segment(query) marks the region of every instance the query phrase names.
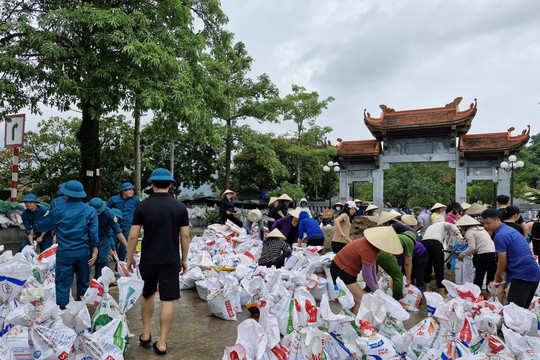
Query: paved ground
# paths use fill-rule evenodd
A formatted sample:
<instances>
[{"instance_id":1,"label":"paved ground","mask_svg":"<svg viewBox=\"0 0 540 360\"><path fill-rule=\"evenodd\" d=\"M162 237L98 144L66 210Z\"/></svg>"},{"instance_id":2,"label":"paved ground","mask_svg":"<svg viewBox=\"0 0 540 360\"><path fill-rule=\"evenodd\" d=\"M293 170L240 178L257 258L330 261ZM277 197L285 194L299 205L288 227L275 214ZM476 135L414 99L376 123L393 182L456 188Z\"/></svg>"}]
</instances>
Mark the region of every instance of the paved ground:
<instances>
[{"instance_id":1,"label":"paved ground","mask_svg":"<svg viewBox=\"0 0 540 360\"><path fill-rule=\"evenodd\" d=\"M245 307L242 312L237 314L237 321L228 321L217 318L211 315L206 302L200 299L196 290L183 290L181 294L181 299L175 302L175 317L172 328L169 334L167 356L157 356L150 347L143 348L139 344L138 338L142 331L142 323L140 313L140 299L136 304L127 314L129 330L134 335L130 340L129 347L124 355L126 359L174 359L197 360L219 360L222 356L224 347L234 345L237 334L236 330L239 323L251 316ZM411 319L404 323L407 330L426 316L426 308L424 300L419 312L411 313ZM160 309L159 300L157 296L154 317L152 323L152 332L153 340L157 339L159 332L159 313ZM339 304L331 302L331 306L335 313L339 311ZM6 249L17 251L18 245L7 245ZM91 313L95 309L90 308Z\"/></svg>"},{"instance_id":2,"label":"paved ground","mask_svg":"<svg viewBox=\"0 0 540 360\"><path fill-rule=\"evenodd\" d=\"M142 331L142 323L140 313L140 300L128 313L129 329L135 335L125 355L125 359L152 359L156 358L195 360L212 360L221 359L225 346L234 345L237 336L236 329L238 324L249 317L249 312L244 308L242 313L237 313L238 321L232 321L222 320L211 315L207 303L200 299L196 290L186 290L181 292L181 299L175 302L175 317L168 341L167 356L157 356L150 347L146 348L139 346L138 338ZM154 316L152 323L152 338L156 340L159 333L159 300L156 296L156 304Z\"/></svg>"},{"instance_id":3,"label":"paved ground","mask_svg":"<svg viewBox=\"0 0 540 360\"><path fill-rule=\"evenodd\" d=\"M168 350L165 358L192 360L212 360L221 359L224 347L234 345L237 336L236 329L238 324L249 317L249 312L244 307L242 313L237 313L238 321L229 321L216 318L210 314L207 303L200 299L196 290L183 290L181 294L181 299L175 303L175 319L168 340ZM150 347L146 348L139 346L138 337L142 331L142 326L140 314L140 301L128 312L129 330L135 335L125 355L125 359L151 359L164 358L163 356L157 356ZM426 306L422 305L419 312L411 313L411 318L404 324L407 330L426 316ZM157 338L159 331L159 300L157 300L152 327L152 339ZM337 312L339 307L337 303L331 302L332 309Z\"/></svg>"}]
</instances>

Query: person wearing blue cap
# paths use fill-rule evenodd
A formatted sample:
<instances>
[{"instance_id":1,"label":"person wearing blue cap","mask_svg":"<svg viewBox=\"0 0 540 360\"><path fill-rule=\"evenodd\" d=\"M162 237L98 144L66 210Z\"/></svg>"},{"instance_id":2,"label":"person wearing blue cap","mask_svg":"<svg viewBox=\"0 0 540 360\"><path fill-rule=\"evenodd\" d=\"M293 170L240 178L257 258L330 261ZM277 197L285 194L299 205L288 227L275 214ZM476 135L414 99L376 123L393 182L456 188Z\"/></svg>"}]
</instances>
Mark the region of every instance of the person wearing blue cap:
<instances>
[{"instance_id":1,"label":"person wearing blue cap","mask_svg":"<svg viewBox=\"0 0 540 360\"><path fill-rule=\"evenodd\" d=\"M98 256L95 265L95 269L94 278L97 279L101 276L102 270L104 267L108 266L108 254L117 255L115 244L113 238L113 234L125 246L127 246L127 242L123 235L117 218L113 212L119 209L109 209L104 201L100 198L97 197L90 200L89 205L96 209L98 216L98 235L99 239L98 248Z\"/></svg>"},{"instance_id":2,"label":"person wearing blue cap","mask_svg":"<svg viewBox=\"0 0 540 360\"><path fill-rule=\"evenodd\" d=\"M107 203L107 206L112 209L119 209L122 213L123 220L121 228L125 239L128 239L134 213L136 205L140 202L140 198L133 193L135 188L130 182L126 182L121 185L120 194L112 196ZM126 255L126 246L115 237L115 244L119 259L124 262Z\"/></svg>"},{"instance_id":3,"label":"person wearing blue cap","mask_svg":"<svg viewBox=\"0 0 540 360\"><path fill-rule=\"evenodd\" d=\"M158 340L152 346L157 355L165 355L167 348L166 340L174 318L174 310L173 301L180 298L178 275L186 273L188 267L187 260L190 241L188 212L184 204L174 199L168 192L175 181L167 169L160 168L153 171L148 181L152 184L153 194L136 206L128 242L127 253L127 266L130 271L134 271L136 264L134 255L141 228L144 228L144 236L142 240L141 253L139 268L144 283L141 308L143 327L139 340L141 345L150 345L151 341L150 326L154 309L154 297L158 287L161 304L160 325L160 332ZM181 259L179 252L179 238L181 250Z\"/></svg>"},{"instance_id":4,"label":"person wearing blue cap","mask_svg":"<svg viewBox=\"0 0 540 360\"><path fill-rule=\"evenodd\" d=\"M50 210L54 209L57 206L59 206L65 203L66 201L66 199L62 191L62 190L65 185L65 183L62 183L58 185L57 195L59 195L60 196L56 198L51 201L50 206Z\"/></svg>"},{"instance_id":5,"label":"person wearing blue cap","mask_svg":"<svg viewBox=\"0 0 540 360\"><path fill-rule=\"evenodd\" d=\"M34 229L37 231L44 232L55 228L58 246L56 256L56 276L55 280L56 290L56 302L63 310L69 302L69 297L75 274L77 279L77 300L81 299L88 288L90 283L90 267L95 263L98 253L98 217L95 209L82 201L86 196L83 186L79 181L72 180L67 182L62 190L67 202L62 206L58 206L46 213Z\"/></svg>"},{"instance_id":6,"label":"person wearing blue cap","mask_svg":"<svg viewBox=\"0 0 540 360\"><path fill-rule=\"evenodd\" d=\"M25 246L29 245L36 249L36 245L39 245L41 253L53 244L53 239L50 231L42 233L33 231L35 226L42 218L48 210L48 208L40 204L36 196L31 194L25 196L22 200L26 208L21 215L22 220L25 228L26 238L17 252L23 251L22 250Z\"/></svg>"}]
</instances>

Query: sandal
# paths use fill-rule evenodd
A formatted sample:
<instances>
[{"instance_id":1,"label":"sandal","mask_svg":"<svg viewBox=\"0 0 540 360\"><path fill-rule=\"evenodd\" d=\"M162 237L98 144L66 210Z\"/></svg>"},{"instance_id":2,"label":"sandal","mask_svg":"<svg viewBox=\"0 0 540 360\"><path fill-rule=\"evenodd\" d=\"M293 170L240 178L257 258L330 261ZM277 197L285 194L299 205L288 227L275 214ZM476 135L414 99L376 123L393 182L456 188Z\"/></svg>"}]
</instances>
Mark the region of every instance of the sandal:
<instances>
[{"instance_id":1,"label":"sandal","mask_svg":"<svg viewBox=\"0 0 540 360\"><path fill-rule=\"evenodd\" d=\"M166 350L162 351L157 348L157 341L153 343L153 348L156 354L161 356L162 355L166 355Z\"/></svg>"},{"instance_id":2,"label":"sandal","mask_svg":"<svg viewBox=\"0 0 540 360\"><path fill-rule=\"evenodd\" d=\"M151 343L152 339L150 334L150 337L147 339L149 340L142 340L142 333L139 337L139 341L141 346L147 346Z\"/></svg>"}]
</instances>

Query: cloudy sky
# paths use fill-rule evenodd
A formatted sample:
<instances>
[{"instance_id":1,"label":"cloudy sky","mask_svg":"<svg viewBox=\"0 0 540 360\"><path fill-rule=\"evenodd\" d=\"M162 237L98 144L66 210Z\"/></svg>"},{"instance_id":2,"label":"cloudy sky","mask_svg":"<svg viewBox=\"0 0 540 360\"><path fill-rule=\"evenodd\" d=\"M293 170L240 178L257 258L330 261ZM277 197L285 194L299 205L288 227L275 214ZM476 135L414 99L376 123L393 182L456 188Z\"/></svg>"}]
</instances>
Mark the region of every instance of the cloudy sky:
<instances>
[{"instance_id":1,"label":"cloudy sky","mask_svg":"<svg viewBox=\"0 0 540 360\"><path fill-rule=\"evenodd\" d=\"M329 137L334 144L339 136L344 140L361 140L373 138L363 123L363 110L367 109L373 117L380 117L379 105L384 104L397 110L404 110L440 107L458 97L464 97L459 108L466 109L477 97L478 111L469 133L503 132L514 126L516 135L531 124L531 134L540 133L540 0L509 1L461 0L457 1L429 0L396 1L392 0L250 0L222 0L222 6L229 19L228 29L236 34L235 40L244 42L250 55L254 58L253 76L266 72L284 95L291 91L291 84L303 85L309 91L317 91L321 98L331 96L336 99L318 119L318 125L331 126L334 130ZM272 125L261 125L258 129L282 132L284 128L272 129Z\"/></svg>"},{"instance_id":2,"label":"cloudy sky","mask_svg":"<svg viewBox=\"0 0 540 360\"><path fill-rule=\"evenodd\" d=\"M266 72L280 89L282 97L291 92L291 84L303 85L308 91L317 91L322 99L332 95L335 99L317 121L320 126L330 126L334 129L329 138L335 145L337 137L346 140L365 140L373 138L363 123L364 108L374 117L380 117L380 103L399 110L441 107L458 97L463 97L460 107L465 110L477 97L478 111L469 133L505 132L509 127L516 127L514 134L518 134L530 124L532 134L540 133L540 0L452 0L239 0L222 0L222 7L229 18L227 28L235 34L235 40L244 42L253 60L252 77ZM278 127L274 124L252 123L257 130L281 133L294 128L292 122ZM26 128L35 130L41 117L28 114ZM46 109L44 115L81 116L75 112L60 114L56 111ZM4 137L2 125L0 135Z\"/></svg>"}]
</instances>

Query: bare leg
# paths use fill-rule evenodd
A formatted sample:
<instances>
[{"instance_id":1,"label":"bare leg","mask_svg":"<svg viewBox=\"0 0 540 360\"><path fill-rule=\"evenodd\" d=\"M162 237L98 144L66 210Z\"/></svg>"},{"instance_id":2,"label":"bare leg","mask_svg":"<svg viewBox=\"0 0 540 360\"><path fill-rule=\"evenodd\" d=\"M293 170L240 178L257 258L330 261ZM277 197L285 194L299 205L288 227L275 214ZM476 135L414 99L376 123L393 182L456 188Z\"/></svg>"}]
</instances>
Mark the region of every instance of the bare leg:
<instances>
[{"instance_id":1,"label":"bare leg","mask_svg":"<svg viewBox=\"0 0 540 360\"><path fill-rule=\"evenodd\" d=\"M347 286L347 287L351 292L354 298L355 304L351 311L356 315L358 312L361 301L362 298L364 293L365 293L359 285L358 283L353 283L348 285Z\"/></svg>"},{"instance_id":2,"label":"bare leg","mask_svg":"<svg viewBox=\"0 0 540 360\"><path fill-rule=\"evenodd\" d=\"M143 332L140 340L145 340L145 341L149 339L151 335L151 331L150 326L154 310L154 298L155 294L154 294L147 298L143 298L141 305L141 311L143 326Z\"/></svg>"},{"instance_id":3,"label":"bare leg","mask_svg":"<svg viewBox=\"0 0 540 360\"><path fill-rule=\"evenodd\" d=\"M174 305L172 301L161 301L160 327L160 334L156 344L157 348L161 351L166 351L166 340L173 321L174 315Z\"/></svg>"},{"instance_id":4,"label":"bare leg","mask_svg":"<svg viewBox=\"0 0 540 360\"><path fill-rule=\"evenodd\" d=\"M446 295L445 291L445 288L438 288L438 292L444 299Z\"/></svg>"}]
</instances>

